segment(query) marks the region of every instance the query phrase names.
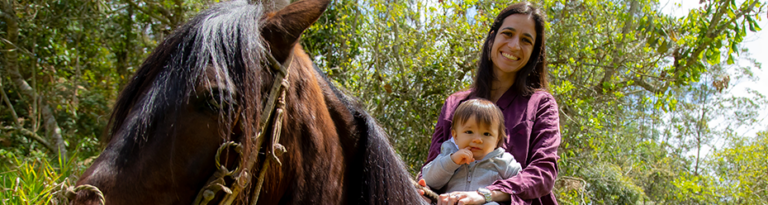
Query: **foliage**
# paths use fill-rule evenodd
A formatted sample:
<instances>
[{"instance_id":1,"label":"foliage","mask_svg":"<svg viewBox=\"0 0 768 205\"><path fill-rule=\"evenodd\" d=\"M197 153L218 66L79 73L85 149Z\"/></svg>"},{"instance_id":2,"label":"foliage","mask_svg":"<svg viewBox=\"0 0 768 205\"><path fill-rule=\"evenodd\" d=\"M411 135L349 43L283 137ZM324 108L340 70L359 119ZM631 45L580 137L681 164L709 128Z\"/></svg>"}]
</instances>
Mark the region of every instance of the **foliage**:
<instances>
[{"instance_id":1,"label":"foliage","mask_svg":"<svg viewBox=\"0 0 768 205\"><path fill-rule=\"evenodd\" d=\"M49 161L47 157L25 157L20 159L12 153L4 150L0 150L0 156L4 159L9 159L12 166L3 166L0 169L0 197L0 204L62 204L63 198L58 191L65 189L65 187L74 185L75 180L84 168L83 164L76 161L78 157L74 157L67 159L58 158L57 161Z\"/></svg>"},{"instance_id":2,"label":"foliage","mask_svg":"<svg viewBox=\"0 0 768 205\"><path fill-rule=\"evenodd\" d=\"M730 147L715 153L713 157L709 162L711 165L711 170L715 179L714 183L718 187L717 191L722 202L729 204L756 204L765 203L768 199L768 164L768 146L768 131L764 131L758 133L756 138L740 138L733 140Z\"/></svg>"},{"instance_id":3,"label":"foliage","mask_svg":"<svg viewBox=\"0 0 768 205\"><path fill-rule=\"evenodd\" d=\"M426 158L426 146L430 141L434 125L446 96L452 92L467 88L472 75L479 46L474 43L482 39L482 24L471 24L465 15L452 15L454 10L467 10L471 4L448 4L434 5L428 1L414 1L392 2L377 0L370 1L336 1L328 12L305 35L304 45L307 51L315 56L320 67L333 79L360 99L387 130L396 149L401 153L404 159L410 166L411 172L417 172Z\"/></svg>"},{"instance_id":4,"label":"foliage","mask_svg":"<svg viewBox=\"0 0 768 205\"><path fill-rule=\"evenodd\" d=\"M752 72L761 67L741 45L747 33L761 30L756 22L766 15L765 1L704 0L685 16L677 18L660 12L661 4L656 0L571 1L546 0L533 2L547 13L547 55L551 92L558 101L561 121L560 171L554 192L562 204L632 204L637 203L704 204L759 204L766 200L765 131L756 137L737 132L743 128L756 129L760 122L759 113L768 103L764 95L753 91L747 96L730 95L737 82L756 80ZM101 150L99 140L118 92L151 50L177 26L216 0L111 0L107 1L67 0L55 1L15 0L0 2L0 43L3 47L0 68L0 88L6 95L0 104L0 136L2 203L19 204L46 202L53 184L65 182ZM394 145L414 175L418 172L426 157L433 129L445 98L452 93L470 87L482 41L495 14L512 2L493 0L335 0L317 23L304 34L302 44L318 66L335 84L358 98L386 129ZM66 158L68 152L78 153Z\"/></svg>"},{"instance_id":5,"label":"foliage","mask_svg":"<svg viewBox=\"0 0 768 205\"><path fill-rule=\"evenodd\" d=\"M759 31L755 19L766 12L762 2L705 1L685 17L675 18L659 12L659 1L549 1L537 2L549 16L547 47L552 91L560 106L562 133L560 177L555 190L561 202L614 204L667 202L672 203L690 202L669 191L681 189L679 180L705 179L701 174L708 156L700 150L718 146L714 142L740 135L737 128L756 126L757 113L766 104L765 97L758 93L743 97L728 96L729 86L739 81L752 79L751 70L761 65L733 65L745 51L738 48L747 31ZM496 1L366 1L336 1L320 21L305 34L304 46L316 59L319 66L341 86L360 98L387 129L395 145L414 173L418 172L424 160L436 119L443 101L449 94L469 87L479 49L493 15L510 2ZM725 122L714 126L709 126L713 122ZM714 199L714 194L703 198Z\"/></svg>"}]
</instances>

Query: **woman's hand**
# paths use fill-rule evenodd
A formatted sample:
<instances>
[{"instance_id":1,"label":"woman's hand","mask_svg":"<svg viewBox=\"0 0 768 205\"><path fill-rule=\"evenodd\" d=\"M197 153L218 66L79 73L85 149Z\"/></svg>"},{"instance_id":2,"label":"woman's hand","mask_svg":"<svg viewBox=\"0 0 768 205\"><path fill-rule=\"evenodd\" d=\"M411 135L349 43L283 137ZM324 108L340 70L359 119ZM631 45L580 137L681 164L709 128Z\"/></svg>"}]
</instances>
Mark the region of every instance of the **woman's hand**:
<instances>
[{"instance_id":1,"label":"woman's hand","mask_svg":"<svg viewBox=\"0 0 768 205\"><path fill-rule=\"evenodd\" d=\"M478 204L482 204L486 202L484 197L475 191L467 191L465 192L459 191L453 192L440 195L440 198L437 205L452 205L456 204L463 205Z\"/></svg>"},{"instance_id":2,"label":"woman's hand","mask_svg":"<svg viewBox=\"0 0 768 205\"><path fill-rule=\"evenodd\" d=\"M463 192L465 193L463 198L460 199L458 204L460 205L471 204L482 204L486 202L485 199L486 198L476 191L472 191L470 192Z\"/></svg>"},{"instance_id":3,"label":"woman's hand","mask_svg":"<svg viewBox=\"0 0 768 205\"><path fill-rule=\"evenodd\" d=\"M456 192L451 192L453 193L449 193L441 194L439 197L437 205L453 205L457 203L458 201L458 197L456 194Z\"/></svg>"},{"instance_id":4,"label":"woman's hand","mask_svg":"<svg viewBox=\"0 0 768 205\"><path fill-rule=\"evenodd\" d=\"M468 164L474 161L473 153L469 150L469 147L465 147L467 148L461 149L459 150L452 154L451 153L451 158L453 162L459 165L464 164Z\"/></svg>"}]
</instances>

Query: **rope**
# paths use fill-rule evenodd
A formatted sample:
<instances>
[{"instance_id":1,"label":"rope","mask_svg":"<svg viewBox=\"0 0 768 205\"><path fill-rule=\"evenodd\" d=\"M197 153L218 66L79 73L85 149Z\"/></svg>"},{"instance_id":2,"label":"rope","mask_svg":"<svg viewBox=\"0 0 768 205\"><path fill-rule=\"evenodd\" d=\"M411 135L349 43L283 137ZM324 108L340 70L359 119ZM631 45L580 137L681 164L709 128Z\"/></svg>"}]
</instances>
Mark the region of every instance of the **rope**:
<instances>
[{"instance_id":1,"label":"rope","mask_svg":"<svg viewBox=\"0 0 768 205\"><path fill-rule=\"evenodd\" d=\"M67 199L67 204L73 200L74 200L78 192L82 190L90 191L96 194L99 200L100 204L105 205L105 198L103 194L98 188L94 186L89 184L85 184L77 186L73 189L72 186L63 185L65 184L63 182L61 186L61 190L55 192L54 195L61 196L62 196Z\"/></svg>"},{"instance_id":2,"label":"rope","mask_svg":"<svg viewBox=\"0 0 768 205\"><path fill-rule=\"evenodd\" d=\"M427 187L423 186L422 186L412 179L411 180L411 181L414 186L417 190L421 190L424 191L424 197L428 198L433 202L437 202L438 200L438 194L437 194Z\"/></svg>"}]
</instances>

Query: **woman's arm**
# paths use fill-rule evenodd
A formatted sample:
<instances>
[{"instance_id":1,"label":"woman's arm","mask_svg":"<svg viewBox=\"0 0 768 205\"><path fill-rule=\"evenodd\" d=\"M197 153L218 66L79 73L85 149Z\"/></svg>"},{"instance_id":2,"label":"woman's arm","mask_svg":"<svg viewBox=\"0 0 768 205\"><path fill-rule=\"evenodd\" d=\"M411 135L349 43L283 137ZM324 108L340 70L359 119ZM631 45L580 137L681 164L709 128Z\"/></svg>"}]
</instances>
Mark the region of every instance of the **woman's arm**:
<instances>
[{"instance_id":1,"label":"woman's arm","mask_svg":"<svg viewBox=\"0 0 768 205\"><path fill-rule=\"evenodd\" d=\"M552 96L548 94L538 102L538 107L535 120L533 124L530 138L531 142L528 154L529 164L517 175L507 179L496 181L493 185L486 187L491 190L498 190L510 194L513 204L522 203L526 200L539 198L550 193L553 187L557 174L557 150L560 143L560 135L558 110L556 102Z\"/></svg>"}]
</instances>

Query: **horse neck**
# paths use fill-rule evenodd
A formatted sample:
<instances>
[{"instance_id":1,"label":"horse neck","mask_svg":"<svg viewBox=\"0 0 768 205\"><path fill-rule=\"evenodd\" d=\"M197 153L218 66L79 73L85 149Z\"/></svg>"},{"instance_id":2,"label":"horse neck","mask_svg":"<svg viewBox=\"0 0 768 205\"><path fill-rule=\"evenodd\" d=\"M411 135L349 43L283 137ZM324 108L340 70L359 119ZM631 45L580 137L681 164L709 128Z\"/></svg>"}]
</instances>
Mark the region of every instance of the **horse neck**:
<instances>
[{"instance_id":1,"label":"horse neck","mask_svg":"<svg viewBox=\"0 0 768 205\"><path fill-rule=\"evenodd\" d=\"M291 73L291 86L294 98L289 112L289 119L303 121L293 125L302 127L302 129L295 128L286 130L301 130L310 132L294 133L301 143L296 145L296 156L304 156L297 164L303 162L302 168L309 172L329 171L323 174L327 181L305 180L300 180L296 183L309 182L301 185L311 187L311 192L298 192L302 193L324 193L316 195L331 196L341 188L343 195L340 200L347 204L411 204L423 201L411 184L410 175L390 144L385 132L354 98L348 96L332 85L328 79L312 63L310 59L298 46L294 53L301 65L297 71ZM343 167L343 170L336 171L336 166ZM331 170L324 166L332 166ZM323 163L313 163L317 160Z\"/></svg>"},{"instance_id":2,"label":"horse neck","mask_svg":"<svg viewBox=\"0 0 768 205\"><path fill-rule=\"evenodd\" d=\"M286 91L286 106L280 139L280 143L286 147L287 152L280 157L282 166L270 166L265 184L259 199L259 204L308 204L320 201L330 204L339 204L343 202L340 191L343 187L343 178L344 156L339 136L323 95L323 89L315 76L311 60L298 45L293 50L293 56L288 78L289 86Z\"/></svg>"}]
</instances>

